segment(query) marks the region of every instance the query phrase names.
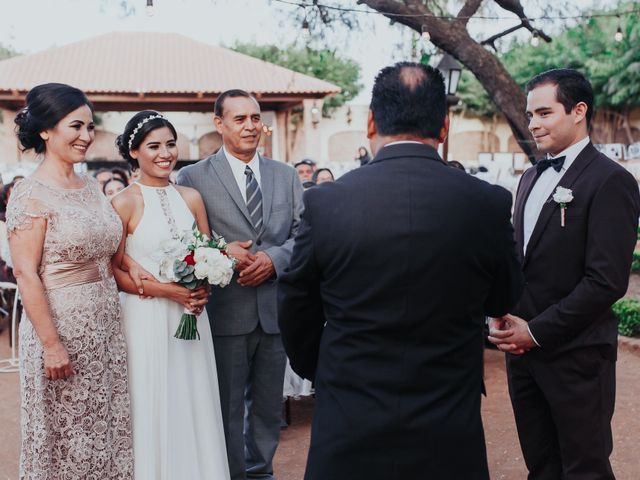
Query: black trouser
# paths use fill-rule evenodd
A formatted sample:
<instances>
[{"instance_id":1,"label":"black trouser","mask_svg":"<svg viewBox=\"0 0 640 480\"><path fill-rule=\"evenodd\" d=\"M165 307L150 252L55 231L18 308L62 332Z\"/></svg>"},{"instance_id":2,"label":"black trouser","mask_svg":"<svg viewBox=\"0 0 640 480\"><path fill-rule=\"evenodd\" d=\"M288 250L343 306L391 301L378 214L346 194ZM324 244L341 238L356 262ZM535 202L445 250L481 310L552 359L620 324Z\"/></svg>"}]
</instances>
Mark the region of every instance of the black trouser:
<instances>
[{"instance_id":1,"label":"black trouser","mask_svg":"<svg viewBox=\"0 0 640 480\"><path fill-rule=\"evenodd\" d=\"M610 480L615 479L609 460L613 447L611 424L615 402L615 361L604 358L597 346L576 349L550 360L544 359L536 350L521 356L507 354L507 369L509 389L515 416L518 433L526 465L529 470L528 480Z\"/></svg>"}]
</instances>

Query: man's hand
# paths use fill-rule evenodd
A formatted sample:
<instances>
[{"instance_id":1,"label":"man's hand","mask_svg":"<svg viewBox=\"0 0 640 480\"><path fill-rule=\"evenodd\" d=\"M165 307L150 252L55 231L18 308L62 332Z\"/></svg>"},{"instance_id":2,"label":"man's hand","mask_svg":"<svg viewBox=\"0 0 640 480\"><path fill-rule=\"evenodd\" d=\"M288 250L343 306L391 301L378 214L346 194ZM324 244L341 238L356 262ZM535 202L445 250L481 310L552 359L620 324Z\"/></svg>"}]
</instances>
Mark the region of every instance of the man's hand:
<instances>
[{"instance_id":1,"label":"man's hand","mask_svg":"<svg viewBox=\"0 0 640 480\"><path fill-rule=\"evenodd\" d=\"M264 252L260 251L255 254L255 261L241 272L238 281L239 285L253 287L261 284L275 274L275 269L272 261L268 255Z\"/></svg>"},{"instance_id":2,"label":"man's hand","mask_svg":"<svg viewBox=\"0 0 640 480\"><path fill-rule=\"evenodd\" d=\"M256 259L256 255L247 250L251 246L252 242L251 239L246 241L234 241L226 245L226 251L231 257L235 258L237 263L235 267L236 271L241 272L251 265Z\"/></svg>"},{"instance_id":3,"label":"man's hand","mask_svg":"<svg viewBox=\"0 0 640 480\"><path fill-rule=\"evenodd\" d=\"M496 345L499 350L513 354L520 355L537 346L533 340L527 327L527 322L523 319L519 317L508 314L500 318L492 318L489 323L489 341Z\"/></svg>"}]
</instances>

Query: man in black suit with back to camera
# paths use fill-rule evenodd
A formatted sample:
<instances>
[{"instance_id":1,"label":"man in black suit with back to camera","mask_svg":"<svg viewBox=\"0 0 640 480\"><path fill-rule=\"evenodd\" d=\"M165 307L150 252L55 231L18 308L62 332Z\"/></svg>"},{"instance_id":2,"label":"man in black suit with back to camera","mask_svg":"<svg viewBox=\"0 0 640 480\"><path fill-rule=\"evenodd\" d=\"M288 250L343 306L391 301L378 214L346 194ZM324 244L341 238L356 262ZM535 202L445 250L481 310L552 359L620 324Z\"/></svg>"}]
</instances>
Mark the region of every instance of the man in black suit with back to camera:
<instances>
[{"instance_id":1,"label":"man in black suit with back to camera","mask_svg":"<svg viewBox=\"0 0 640 480\"><path fill-rule=\"evenodd\" d=\"M627 290L633 251L636 243L640 198L637 181L621 166L596 150L589 140L589 128L593 115L593 90L588 80L579 71L557 68L534 77L527 86L527 113L530 131L539 150L549 155L523 174L517 192L514 215L517 249L522 261L525 285L522 297L512 314L492 321L490 339L506 352L509 388L521 445L531 480L611 480L615 478L609 460L613 447L611 423L615 402L615 363L617 352L617 320L610 308Z\"/></svg>"},{"instance_id":2,"label":"man in black suit with back to camera","mask_svg":"<svg viewBox=\"0 0 640 480\"><path fill-rule=\"evenodd\" d=\"M485 480L489 479L480 407L483 353L483 316L509 312L521 292L521 275L515 252L511 222L511 195L501 187L493 186L446 165L436 150L447 134L446 101L443 77L436 69L416 63L400 63L382 70L374 83L367 132L375 158L368 165L304 192L305 207L289 270L279 278L279 319L284 343L294 371L316 383L316 403L306 475L306 480L459 480Z\"/></svg>"}]
</instances>

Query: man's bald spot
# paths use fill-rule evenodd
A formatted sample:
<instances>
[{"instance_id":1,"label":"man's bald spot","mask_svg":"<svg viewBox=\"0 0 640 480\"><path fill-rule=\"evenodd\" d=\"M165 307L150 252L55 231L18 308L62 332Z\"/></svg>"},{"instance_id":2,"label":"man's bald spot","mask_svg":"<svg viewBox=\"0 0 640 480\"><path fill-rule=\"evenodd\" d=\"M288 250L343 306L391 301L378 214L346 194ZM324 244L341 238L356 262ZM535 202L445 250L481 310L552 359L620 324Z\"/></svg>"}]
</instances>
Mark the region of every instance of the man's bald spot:
<instances>
[{"instance_id":1,"label":"man's bald spot","mask_svg":"<svg viewBox=\"0 0 640 480\"><path fill-rule=\"evenodd\" d=\"M412 92L416 90L420 84L426 80L426 75L425 71L417 67L406 66L401 68L399 77L402 84L408 88Z\"/></svg>"}]
</instances>

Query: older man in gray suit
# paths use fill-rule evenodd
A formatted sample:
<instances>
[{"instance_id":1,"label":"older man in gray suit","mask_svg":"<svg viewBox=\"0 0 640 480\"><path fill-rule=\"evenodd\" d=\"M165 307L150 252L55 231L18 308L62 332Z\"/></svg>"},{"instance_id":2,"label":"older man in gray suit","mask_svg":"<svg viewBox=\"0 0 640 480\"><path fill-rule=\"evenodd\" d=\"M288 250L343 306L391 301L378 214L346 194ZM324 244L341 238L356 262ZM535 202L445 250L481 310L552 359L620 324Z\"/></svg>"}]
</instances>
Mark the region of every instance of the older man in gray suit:
<instances>
[{"instance_id":1,"label":"older man in gray suit","mask_svg":"<svg viewBox=\"0 0 640 480\"><path fill-rule=\"evenodd\" d=\"M283 379L286 359L277 323L276 300L276 279L288 265L302 209L302 189L295 171L292 167L259 155L257 149L262 129L260 106L253 96L241 90L229 90L219 95L214 107L214 122L223 139L223 147L215 154L179 172L178 183L196 188L203 196L211 229L230 242L229 251L238 261L238 280L223 289L215 289L207 306L215 348L229 463L232 480L257 479L273 479L272 459L278 444L281 419Z\"/></svg>"}]
</instances>

